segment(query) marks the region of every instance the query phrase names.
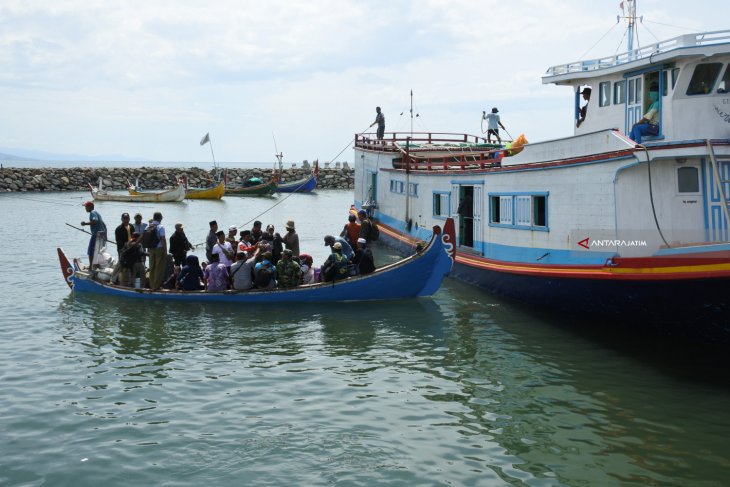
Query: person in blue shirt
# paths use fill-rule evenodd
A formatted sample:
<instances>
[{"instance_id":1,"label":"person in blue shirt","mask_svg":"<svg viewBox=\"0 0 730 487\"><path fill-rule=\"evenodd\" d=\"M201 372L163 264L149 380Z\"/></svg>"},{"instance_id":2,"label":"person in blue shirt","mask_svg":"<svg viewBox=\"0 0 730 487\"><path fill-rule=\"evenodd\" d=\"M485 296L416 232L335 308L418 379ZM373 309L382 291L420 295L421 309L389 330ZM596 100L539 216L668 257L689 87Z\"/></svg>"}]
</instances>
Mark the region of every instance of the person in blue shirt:
<instances>
[{"instance_id":1,"label":"person in blue shirt","mask_svg":"<svg viewBox=\"0 0 730 487\"><path fill-rule=\"evenodd\" d=\"M89 260L89 268L93 267L93 259L95 251L97 236L101 239L102 246L106 243L106 227L100 214L94 210L94 203L91 201L87 201L82 204L89 215L89 222L82 221L81 226L89 225L91 236L88 247L87 252Z\"/></svg>"},{"instance_id":2,"label":"person in blue shirt","mask_svg":"<svg viewBox=\"0 0 730 487\"><path fill-rule=\"evenodd\" d=\"M324 236L324 245L329 246L332 250L337 242L340 244L341 252L347 259L348 261L352 259L354 255L354 251L348 242L343 238L339 236L335 237L331 235Z\"/></svg>"}]
</instances>

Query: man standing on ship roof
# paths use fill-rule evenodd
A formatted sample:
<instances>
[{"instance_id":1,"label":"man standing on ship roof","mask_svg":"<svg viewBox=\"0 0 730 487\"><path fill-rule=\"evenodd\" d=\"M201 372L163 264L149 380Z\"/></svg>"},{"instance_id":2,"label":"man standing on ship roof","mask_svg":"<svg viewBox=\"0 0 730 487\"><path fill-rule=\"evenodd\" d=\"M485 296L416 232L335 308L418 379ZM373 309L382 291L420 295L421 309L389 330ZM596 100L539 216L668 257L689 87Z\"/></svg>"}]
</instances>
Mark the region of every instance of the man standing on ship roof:
<instances>
[{"instance_id":1,"label":"man standing on ship roof","mask_svg":"<svg viewBox=\"0 0 730 487\"><path fill-rule=\"evenodd\" d=\"M378 125L377 132L377 139L382 140L384 136L385 124L384 114L382 112L380 107L376 107L376 118L374 122L369 126L371 127L376 124Z\"/></svg>"},{"instance_id":2,"label":"man standing on ship roof","mask_svg":"<svg viewBox=\"0 0 730 487\"><path fill-rule=\"evenodd\" d=\"M483 112L483 119L486 119L488 122L487 139L487 143L491 143L491 136L493 135L497 138L497 143L501 144L501 139L499 133L499 129L500 127L506 131L506 129L501 122L498 113L498 109L495 107L493 107L490 114L486 114L486 112Z\"/></svg>"}]
</instances>

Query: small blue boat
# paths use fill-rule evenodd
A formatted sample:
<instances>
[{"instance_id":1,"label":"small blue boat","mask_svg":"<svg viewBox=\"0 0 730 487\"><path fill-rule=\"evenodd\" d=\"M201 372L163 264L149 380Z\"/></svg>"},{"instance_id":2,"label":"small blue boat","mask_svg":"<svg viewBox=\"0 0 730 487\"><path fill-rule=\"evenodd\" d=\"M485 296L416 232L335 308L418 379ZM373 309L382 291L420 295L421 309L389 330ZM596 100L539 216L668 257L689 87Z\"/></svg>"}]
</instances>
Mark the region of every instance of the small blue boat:
<instances>
[{"instance_id":1,"label":"small blue boat","mask_svg":"<svg viewBox=\"0 0 730 487\"><path fill-rule=\"evenodd\" d=\"M138 289L103 282L97 278L97 272L82 269L76 260L72 265L62 250L58 248L59 261L66 282L74 292L84 292L129 298L179 301L249 303L314 302L339 302L383 300L413 298L432 295L439 289L443 279L451 271L455 256L454 236L455 232L453 219L448 218L443 229L434 226L431 240L425 248L399 261L380 268L371 274L351 277L340 281L303 285L286 289L237 291L233 290L218 292Z\"/></svg>"},{"instance_id":2,"label":"small blue boat","mask_svg":"<svg viewBox=\"0 0 730 487\"><path fill-rule=\"evenodd\" d=\"M314 161L314 172L309 177L295 181L283 183L279 182L277 192L284 193L292 193L296 192L301 193L308 193L313 192L317 185L318 167L318 162ZM283 174L283 172L280 164L280 174Z\"/></svg>"}]
</instances>

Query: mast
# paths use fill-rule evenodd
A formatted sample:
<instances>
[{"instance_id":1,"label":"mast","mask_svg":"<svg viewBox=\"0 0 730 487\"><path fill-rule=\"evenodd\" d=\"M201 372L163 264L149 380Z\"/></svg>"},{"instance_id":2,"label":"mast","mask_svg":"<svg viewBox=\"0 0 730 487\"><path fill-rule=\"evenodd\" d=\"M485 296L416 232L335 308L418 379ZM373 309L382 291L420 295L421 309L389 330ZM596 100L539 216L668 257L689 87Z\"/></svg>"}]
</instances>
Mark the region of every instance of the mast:
<instances>
[{"instance_id":1,"label":"mast","mask_svg":"<svg viewBox=\"0 0 730 487\"><path fill-rule=\"evenodd\" d=\"M636 27L636 22L637 18L636 11L636 0L625 0L625 2L620 2L621 12L625 14L622 18L620 15L618 19L623 18L628 21L627 33L628 43L628 54L629 60L633 59L634 40L635 36L638 43L638 37ZM624 3L626 3L627 11L624 10Z\"/></svg>"}]
</instances>

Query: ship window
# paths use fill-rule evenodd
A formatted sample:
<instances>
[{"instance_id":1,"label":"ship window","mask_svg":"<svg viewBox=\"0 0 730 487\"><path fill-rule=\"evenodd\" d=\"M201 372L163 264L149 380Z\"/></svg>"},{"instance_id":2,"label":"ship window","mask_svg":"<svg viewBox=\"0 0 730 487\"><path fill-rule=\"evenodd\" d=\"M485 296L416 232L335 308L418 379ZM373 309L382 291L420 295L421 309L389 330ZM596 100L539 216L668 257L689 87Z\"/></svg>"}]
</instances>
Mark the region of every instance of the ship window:
<instances>
[{"instance_id":1,"label":"ship window","mask_svg":"<svg viewBox=\"0 0 730 487\"><path fill-rule=\"evenodd\" d=\"M489 217L490 226L510 227L514 229L548 231L547 220L547 193L540 194L511 194L489 195L489 200L490 204L489 211L490 219Z\"/></svg>"},{"instance_id":2,"label":"ship window","mask_svg":"<svg viewBox=\"0 0 730 487\"><path fill-rule=\"evenodd\" d=\"M533 225L542 227L546 226L546 218L547 214L546 209L546 196L533 196Z\"/></svg>"},{"instance_id":3,"label":"ship window","mask_svg":"<svg viewBox=\"0 0 730 487\"><path fill-rule=\"evenodd\" d=\"M631 79L628 84L628 101L629 105L634 103L635 85L635 81L637 80Z\"/></svg>"},{"instance_id":4,"label":"ship window","mask_svg":"<svg viewBox=\"0 0 730 487\"><path fill-rule=\"evenodd\" d=\"M625 80L614 83L614 104L621 104L625 103L626 99L626 81Z\"/></svg>"},{"instance_id":5,"label":"ship window","mask_svg":"<svg viewBox=\"0 0 730 487\"><path fill-rule=\"evenodd\" d=\"M433 216L446 218L449 214L449 194L445 193L433 193Z\"/></svg>"},{"instance_id":6,"label":"ship window","mask_svg":"<svg viewBox=\"0 0 730 487\"><path fill-rule=\"evenodd\" d=\"M409 192L408 192L410 196L418 196L418 184L414 183L409 183L408 188L409 186Z\"/></svg>"},{"instance_id":7,"label":"ship window","mask_svg":"<svg viewBox=\"0 0 730 487\"><path fill-rule=\"evenodd\" d=\"M725 71L724 75L717 88L717 93L724 94L730 92L730 63Z\"/></svg>"},{"instance_id":8,"label":"ship window","mask_svg":"<svg viewBox=\"0 0 730 487\"><path fill-rule=\"evenodd\" d=\"M678 168L677 172L678 188L678 193L700 193L699 185L698 170L696 167L688 166Z\"/></svg>"},{"instance_id":9,"label":"ship window","mask_svg":"<svg viewBox=\"0 0 730 487\"><path fill-rule=\"evenodd\" d=\"M671 70L672 89L676 88L675 87L679 76L680 70L680 68L675 68Z\"/></svg>"},{"instance_id":10,"label":"ship window","mask_svg":"<svg viewBox=\"0 0 730 487\"><path fill-rule=\"evenodd\" d=\"M490 222L495 223L501 223L500 216L500 196L492 196L490 199Z\"/></svg>"},{"instance_id":11,"label":"ship window","mask_svg":"<svg viewBox=\"0 0 730 487\"><path fill-rule=\"evenodd\" d=\"M710 93L719 74L722 67L722 63L704 63L696 66L695 70L690 81L686 94L689 95L702 95Z\"/></svg>"},{"instance_id":12,"label":"ship window","mask_svg":"<svg viewBox=\"0 0 730 487\"><path fill-rule=\"evenodd\" d=\"M662 95L663 96L667 96L668 92L668 72L666 71L662 71L661 74L663 82Z\"/></svg>"},{"instance_id":13,"label":"ship window","mask_svg":"<svg viewBox=\"0 0 730 487\"><path fill-rule=\"evenodd\" d=\"M599 85L599 107L610 106L611 86L611 82L601 82Z\"/></svg>"}]
</instances>

